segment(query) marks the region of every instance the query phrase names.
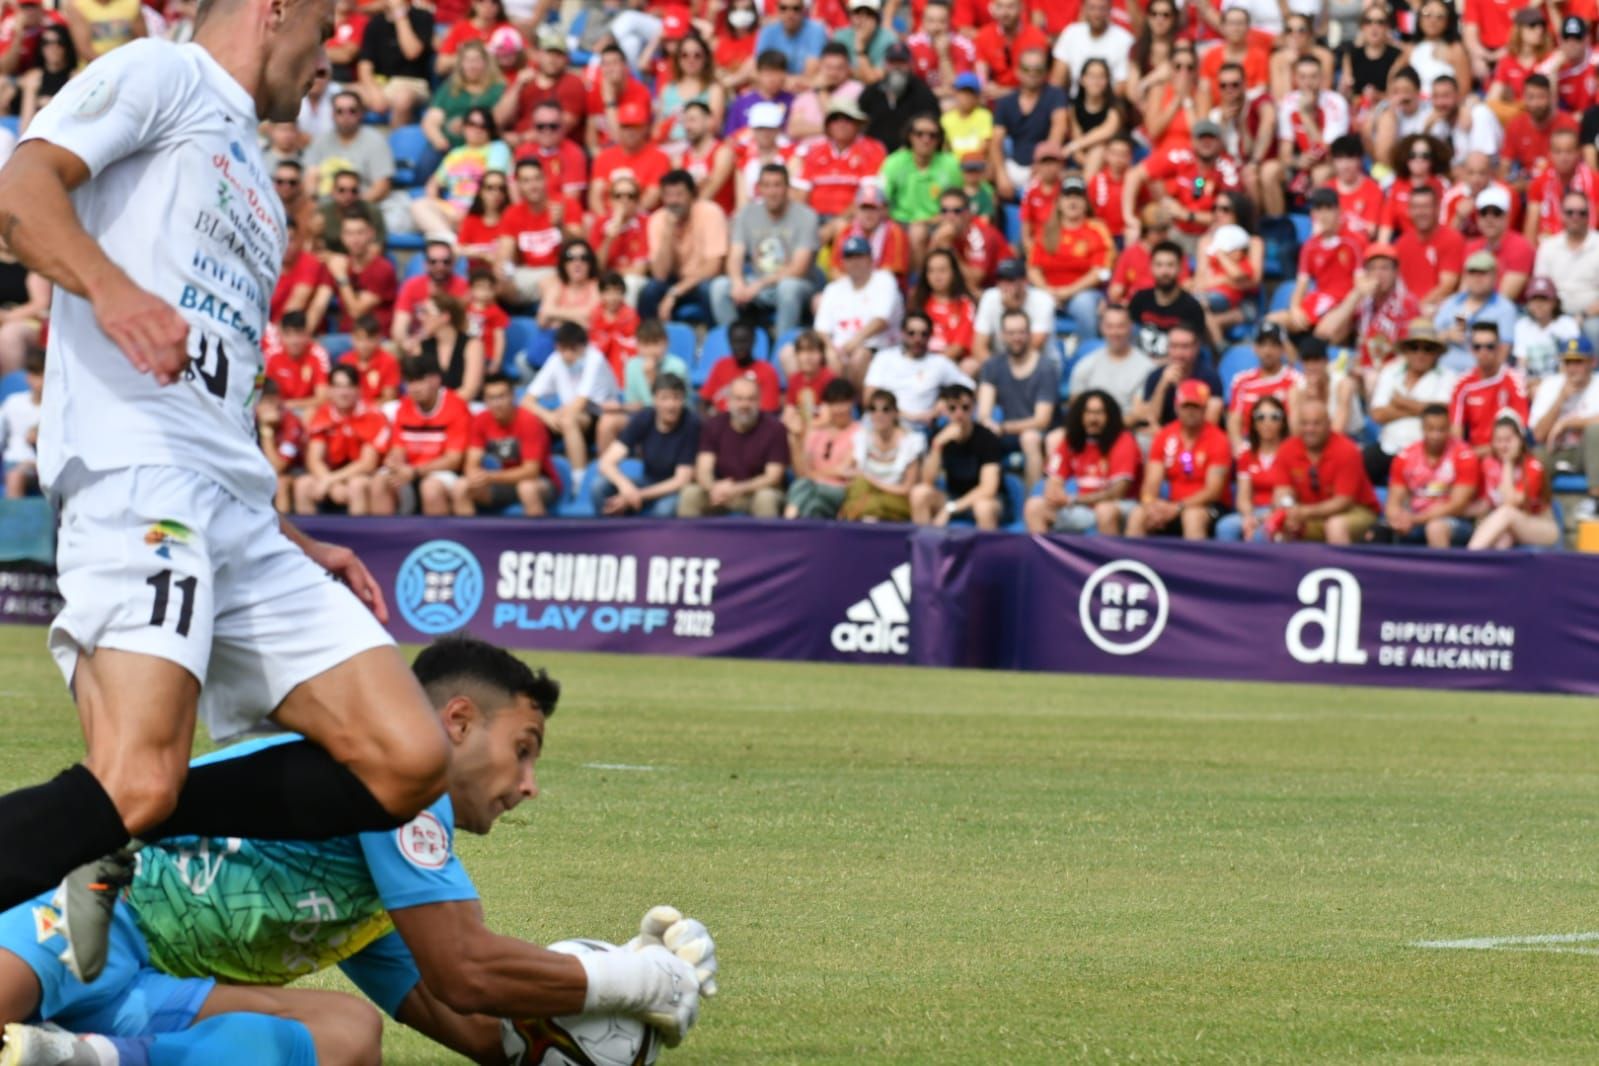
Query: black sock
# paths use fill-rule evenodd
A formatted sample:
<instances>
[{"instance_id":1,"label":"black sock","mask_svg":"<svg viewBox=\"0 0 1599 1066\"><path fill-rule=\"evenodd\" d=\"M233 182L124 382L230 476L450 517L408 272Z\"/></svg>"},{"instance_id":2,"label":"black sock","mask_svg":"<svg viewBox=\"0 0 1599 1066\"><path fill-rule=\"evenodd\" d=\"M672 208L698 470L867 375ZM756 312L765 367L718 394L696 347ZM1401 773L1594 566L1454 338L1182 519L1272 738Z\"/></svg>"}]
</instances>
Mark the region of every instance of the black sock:
<instances>
[{"instance_id":1,"label":"black sock","mask_svg":"<svg viewBox=\"0 0 1599 1066\"><path fill-rule=\"evenodd\" d=\"M76 867L100 858L125 845L130 837L113 802L95 776L82 764L73 766L50 781L0 797L0 854L7 857L0 865L0 911L21 904L53 887Z\"/></svg>"},{"instance_id":2,"label":"black sock","mask_svg":"<svg viewBox=\"0 0 1599 1066\"><path fill-rule=\"evenodd\" d=\"M255 753L191 768L172 817L155 829L139 836L151 841L180 836L233 837L282 840L323 840L362 832L394 829L405 822L387 812L355 774L320 747L306 740L263 748Z\"/></svg>"}]
</instances>

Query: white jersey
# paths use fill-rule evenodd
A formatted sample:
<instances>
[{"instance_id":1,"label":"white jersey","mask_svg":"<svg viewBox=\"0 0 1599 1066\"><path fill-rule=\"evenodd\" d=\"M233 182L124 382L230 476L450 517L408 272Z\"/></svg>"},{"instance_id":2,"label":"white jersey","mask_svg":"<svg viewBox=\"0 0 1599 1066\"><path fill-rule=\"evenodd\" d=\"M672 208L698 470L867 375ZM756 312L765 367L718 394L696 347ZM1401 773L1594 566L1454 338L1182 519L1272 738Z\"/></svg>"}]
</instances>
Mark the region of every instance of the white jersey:
<instances>
[{"instance_id":1,"label":"white jersey","mask_svg":"<svg viewBox=\"0 0 1599 1066\"><path fill-rule=\"evenodd\" d=\"M23 140L44 140L70 151L86 163L92 177L71 195L80 221L109 257L138 284L175 307L189 324L190 368L178 383L165 387L136 370L100 328L87 301L57 289L54 295L39 446L41 479L47 489L76 464L92 472L142 466L180 467L210 479L247 504L271 501L276 478L256 443L254 408L263 374L262 337L285 248L286 220L257 143L258 118L252 97L200 46L141 38L97 60L65 86L31 124Z\"/></svg>"}]
</instances>

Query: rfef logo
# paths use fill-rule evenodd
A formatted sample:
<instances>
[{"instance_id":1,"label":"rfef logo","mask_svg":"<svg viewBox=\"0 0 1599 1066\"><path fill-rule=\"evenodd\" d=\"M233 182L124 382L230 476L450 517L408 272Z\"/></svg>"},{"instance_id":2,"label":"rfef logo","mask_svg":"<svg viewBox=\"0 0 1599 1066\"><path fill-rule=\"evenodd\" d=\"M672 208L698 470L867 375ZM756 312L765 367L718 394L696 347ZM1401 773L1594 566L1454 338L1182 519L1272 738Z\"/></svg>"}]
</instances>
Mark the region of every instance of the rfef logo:
<instances>
[{"instance_id":1,"label":"rfef logo","mask_svg":"<svg viewBox=\"0 0 1599 1066\"><path fill-rule=\"evenodd\" d=\"M1297 598L1304 607L1292 616L1284 633L1287 650L1294 659L1305 664L1332 663L1347 665L1364 665L1368 658L1359 641L1362 612L1362 589L1354 575L1340 568L1319 568L1306 574L1298 585ZM1320 635L1315 644L1307 643L1306 632L1313 629Z\"/></svg>"},{"instance_id":2,"label":"rfef logo","mask_svg":"<svg viewBox=\"0 0 1599 1066\"><path fill-rule=\"evenodd\" d=\"M395 583L395 598L402 617L415 631L430 635L451 632L470 622L481 604L484 591L484 577L480 564L473 553L457 542L446 540L433 540L420 545L409 554L399 568Z\"/></svg>"},{"instance_id":3,"label":"rfef logo","mask_svg":"<svg viewBox=\"0 0 1599 1066\"><path fill-rule=\"evenodd\" d=\"M1169 613L1169 597L1166 587L1157 573L1145 564L1132 560L1119 560L1101 566L1090 575L1080 595L1079 616L1085 634L1096 647L1108 654L1123 656L1139 654L1153 644L1165 629Z\"/></svg>"},{"instance_id":4,"label":"rfef logo","mask_svg":"<svg viewBox=\"0 0 1599 1066\"><path fill-rule=\"evenodd\" d=\"M910 579L911 568L908 562L894 568L889 578L873 587L866 598L848 608L845 621L833 627L831 634L832 647L838 652L904 656L908 654Z\"/></svg>"}]
</instances>

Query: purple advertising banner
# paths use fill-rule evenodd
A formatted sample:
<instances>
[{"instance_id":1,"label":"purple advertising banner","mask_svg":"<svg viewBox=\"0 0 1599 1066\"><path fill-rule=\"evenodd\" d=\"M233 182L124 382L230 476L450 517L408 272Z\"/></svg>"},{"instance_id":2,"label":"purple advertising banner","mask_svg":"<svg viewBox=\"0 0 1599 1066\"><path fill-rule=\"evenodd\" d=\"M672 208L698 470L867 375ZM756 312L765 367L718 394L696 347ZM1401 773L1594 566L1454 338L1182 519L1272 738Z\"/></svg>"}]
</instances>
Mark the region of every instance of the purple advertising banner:
<instances>
[{"instance_id":1,"label":"purple advertising banner","mask_svg":"<svg viewBox=\"0 0 1599 1066\"><path fill-rule=\"evenodd\" d=\"M48 624L61 608L53 567L36 563L22 562L0 562L0 624Z\"/></svg>"},{"instance_id":2,"label":"purple advertising banner","mask_svg":"<svg viewBox=\"0 0 1599 1066\"><path fill-rule=\"evenodd\" d=\"M913 541L913 662L1020 669L1178 677L1581 693L1599 693L1599 672L1590 661L1599 645L1599 560L1574 554L1329 548L1309 545L1274 548L1099 538L927 534Z\"/></svg>"},{"instance_id":3,"label":"purple advertising banner","mask_svg":"<svg viewBox=\"0 0 1599 1066\"><path fill-rule=\"evenodd\" d=\"M695 521L530 521L509 519L343 519L303 520L305 531L355 550L376 575L390 601L390 629L402 641L415 642L460 629L518 648L807 660L904 663L908 653L910 571L906 528L800 522L764 523L736 519Z\"/></svg>"}]
</instances>

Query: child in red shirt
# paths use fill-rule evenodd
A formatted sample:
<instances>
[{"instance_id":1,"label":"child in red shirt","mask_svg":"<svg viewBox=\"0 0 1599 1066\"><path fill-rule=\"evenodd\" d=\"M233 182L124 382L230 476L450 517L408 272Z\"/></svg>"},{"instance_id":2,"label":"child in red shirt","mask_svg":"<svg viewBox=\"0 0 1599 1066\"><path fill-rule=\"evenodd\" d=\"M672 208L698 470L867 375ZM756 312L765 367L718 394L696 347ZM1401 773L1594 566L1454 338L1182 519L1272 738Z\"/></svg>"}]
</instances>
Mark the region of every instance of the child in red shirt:
<instances>
[{"instance_id":1,"label":"child in red shirt","mask_svg":"<svg viewBox=\"0 0 1599 1066\"><path fill-rule=\"evenodd\" d=\"M483 343L486 373L499 373L505 352L506 330L510 318L497 301L497 279L492 271L473 271L470 281L469 297L465 310L468 336L481 339Z\"/></svg>"},{"instance_id":2,"label":"child in red shirt","mask_svg":"<svg viewBox=\"0 0 1599 1066\"><path fill-rule=\"evenodd\" d=\"M624 379L625 363L638 351L636 335L640 322L637 312L626 304L626 283L619 274L611 273L603 277L600 284L600 303L592 313L588 328L590 343L606 357L618 382Z\"/></svg>"},{"instance_id":3,"label":"child in red shirt","mask_svg":"<svg viewBox=\"0 0 1599 1066\"><path fill-rule=\"evenodd\" d=\"M789 379L785 399L787 406L798 408L808 424L820 404L822 392L835 375L825 364L825 352L822 339L816 332L807 330L798 335L794 342L794 357L797 370Z\"/></svg>"}]
</instances>

